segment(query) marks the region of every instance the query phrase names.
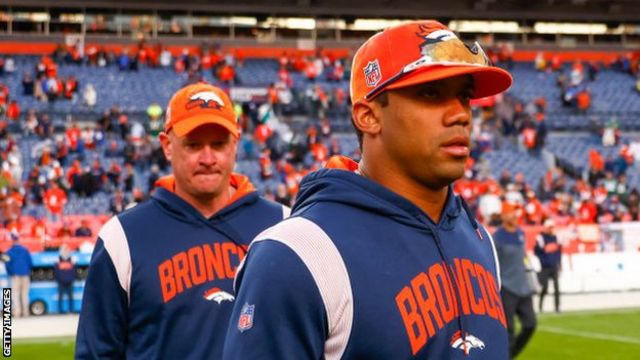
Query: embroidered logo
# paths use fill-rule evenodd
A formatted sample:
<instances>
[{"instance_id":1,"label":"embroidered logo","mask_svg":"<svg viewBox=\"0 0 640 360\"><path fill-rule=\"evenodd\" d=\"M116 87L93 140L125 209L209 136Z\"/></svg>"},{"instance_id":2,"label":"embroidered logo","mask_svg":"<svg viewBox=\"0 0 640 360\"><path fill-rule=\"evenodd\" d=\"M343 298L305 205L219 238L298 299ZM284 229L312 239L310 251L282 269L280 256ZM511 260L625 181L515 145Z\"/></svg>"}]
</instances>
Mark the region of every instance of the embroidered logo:
<instances>
[{"instance_id":1,"label":"embroidered logo","mask_svg":"<svg viewBox=\"0 0 640 360\"><path fill-rule=\"evenodd\" d=\"M219 109L225 105L223 101L216 93L209 91L202 91L204 92L199 92L191 96L185 106L188 111L196 107L205 108L215 109Z\"/></svg>"},{"instance_id":2,"label":"embroidered logo","mask_svg":"<svg viewBox=\"0 0 640 360\"><path fill-rule=\"evenodd\" d=\"M203 296L206 300L213 301L217 302L219 305L223 301L227 301L232 302L235 300L234 296L225 291L224 291L219 288L215 287L206 291L205 292Z\"/></svg>"},{"instance_id":3,"label":"embroidered logo","mask_svg":"<svg viewBox=\"0 0 640 360\"><path fill-rule=\"evenodd\" d=\"M461 331L457 331L452 337L450 343L453 348L459 349L463 351L467 355L469 354L472 348L476 348L481 350L485 348L484 342L476 337L470 334L466 333L464 339L461 335Z\"/></svg>"},{"instance_id":4,"label":"embroidered logo","mask_svg":"<svg viewBox=\"0 0 640 360\"><path fill-rule=\"evenodd\" d=\"M245 303L242 308L238 322L238 328L241 333L252 328L253 324L255 309L255 305L250 305L247 303Z\"/></svg>"},{"instance_id":5,"label":"embroidered logo","mask_svg":"<svg viewBox=\"0 0 640 360\"><path fill-rule=\"evenodd\" d=\"M379 83L382 78L381 70L377 59L368 62L364 69L366 83L368 87L375 87Z\"/></svg>"}]
</instances>

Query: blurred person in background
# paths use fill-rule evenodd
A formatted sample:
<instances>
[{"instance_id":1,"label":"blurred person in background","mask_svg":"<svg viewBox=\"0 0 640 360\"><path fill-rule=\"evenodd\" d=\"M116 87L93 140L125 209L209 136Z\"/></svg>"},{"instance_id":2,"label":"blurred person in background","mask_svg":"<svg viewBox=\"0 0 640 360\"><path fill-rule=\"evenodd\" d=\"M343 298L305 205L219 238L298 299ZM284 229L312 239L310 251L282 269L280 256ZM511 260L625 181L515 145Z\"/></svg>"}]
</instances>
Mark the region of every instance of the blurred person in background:
<instances>
[{"instance_id":1,"label":"blurred person in background","mask_svg":"<svg viewBox=\"0 0 640 360\"><path fill-rule=\"evenodd\" d=\"M73 313L74 311L73 300L73 283L75 279L76 271L75 265L71 257L69 248L65 243L60 247L58 260L54 266L54 277L58 285L58 309L60 314L66 313L63 310L63 295L66 295L68 299L68 312Z\"/></svg>"},{"instance_id":2,"label":"blurred person in background","mask_svg":"<svg viewBox=\"0 0 640 360\"><path fill-rule=\"evenodd\" d=\"M500 265L500 272L502 283L501 294L508 328L510 353L512 359L522 352L535 330L537 324L533 304L533 297L535 290L531 285L527 277L525 243L525 236L518 223L520 207L505 202L502 209L502 224L493 235ZM520 323L520 331L516 333L515 315Z\"/></svg>"},{"instance_id":3,"label":"blurred person in background","mask_svg":"<svg viewBox=\"0 0 640 360\"><path fill-rule=\"evenodd\" d=\"M31 256L27 248L20 244L18 233L12 233L13 246L8 250L3 258L6 263L6 270L11 279L11 283L13 303L13 315L19 317L29 315L29 296L30 278L31 270L33 265Z\"/></svg>"},{"instance_id":4,"label":"blurred person in background","mask_svg":"<svg viewBox=\"0 0 640 360\"><path fill-rule=\"evenodd\" d=\"M23 90L22 92L24 96L33 96L34 94L34 81L30 73L26 72L23 74L22 85Z\"/></svg>"},{"instance_id":5,"label":"blurred person in background","mask_svg":"<svg viewBox=\"0 0 640 360\"><path fill-rule=\"evenodd\" d=\"M97 93L93 85L91 84L87 84L84 88L83 95L82 93L83 98L83 102L86 106L91 107L91 108L95 106L97 102Z\"/></svg>"},{"instance_id":6,"label":"blurred person in background","mask_svg":"<svg viewBox=\"0 0 640 360\"><path fill-rule=\"evenodd\" d=\"M285 184L281 183L279 183L276 188L275 199L275 201L282 204L286 206L290 206L291 204L292 197L289 193L287 188Z\"/></svg>"},{"instance_id":7,"label":"blurred person in background","mask_svg":"<svg viewBox=\"0 0 640 360\"><path fill-rule=\"evenodd\" d=\"M538 275L539 282L541 286L541 290L539 300L539 311L543 312L543 306L544 298L548 290L548 283L551 278L554 286L554 308L556 313L560 313L560 299L559 274L561 269L562 251L562 246L558 243L558 239L554 232L555 223L553 219L548 219L544 221L544 228L541 233L537 236L534 252L540 261L541 266L541 270Z\"/></svg>"},{"instance_id":8,"label":"blurred person in background","mask_svg":"<svg viewBox=\"0 0 640 360\"><path fill-rule=\"evenodd\" d=\"M44 203L46 208L48 212L49 219L53 222L61 221L64 211L65 206L67 202L67 196L63 189L60 188L57 182L53 181L49 183L49 188L44 193Z\"/></svg>"},{"instance_id":9,"label":"blurred person in background","mask_svg":"<svg viewBox=\"0 0 640 360\"><path fill-rule=\"evenodd\" d=\"M83 219L82 218L80 227L77 228L74 233L74 236L79 237L89 237L93 236L93 233L89 225L89 220L85 219Z\"/></svg>"},{"instance_id":10,"label":"blurred person in background","mask_svg":"<svg viewBox=\"0 0 640 360\"><path fill-rule=\"evenodd\" d=\"M124 211L127 203L124 194L120 189L116 189L111 199L110 200L109 209L109 213L112 215L116 215Z\"/></svg>"}]
</instances>

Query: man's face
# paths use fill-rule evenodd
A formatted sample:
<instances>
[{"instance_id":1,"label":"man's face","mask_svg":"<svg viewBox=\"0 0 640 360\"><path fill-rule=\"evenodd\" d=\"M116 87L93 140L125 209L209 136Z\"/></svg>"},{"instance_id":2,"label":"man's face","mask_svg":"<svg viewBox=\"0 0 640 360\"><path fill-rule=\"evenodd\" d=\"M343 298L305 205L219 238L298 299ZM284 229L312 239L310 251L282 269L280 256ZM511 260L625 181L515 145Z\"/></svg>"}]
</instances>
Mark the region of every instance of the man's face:
<instances>
[{"instance_id":1,"label":"man's face","mask_svg":"<svg viewBox=\"0 0 640 360\"><path fill-rule=\"evenodd\" d=\"M518 222L518 215L516 211L512 210L502 214L502 217L503 225L509 227L516 227Z\"/></svg>"},{"instance_id":2,"label":"man's face","mask_svg":"<svg viewBox=\"0 0 640 360\"><path fill-rule=\"evenodd\" d=\"M171 163L175 180L176 194L184 198L205 201L214 199L228 189L231 174L235 164L237 139L227 130L220 126L211 124L198 127L183 137L179 137L172 132L168 134L161 134L161 141L165 155Z\"/></svg>"},{"instance_id":3,"label":"man's face","mask_svg":"<svg viewBox=\"0 0 640 360\"><path fill-rule=\"evenodd\" d=\"M456 77L394 90L388 92L388 105L382 107L382 121L381 140L392 161L396 163L398 168L415 181L431 189L441 189L464 175L465 164L470 152L471 112L469 102L470 97L473 92L473 82L469 75Z\"/></svg>"}]
</instances>

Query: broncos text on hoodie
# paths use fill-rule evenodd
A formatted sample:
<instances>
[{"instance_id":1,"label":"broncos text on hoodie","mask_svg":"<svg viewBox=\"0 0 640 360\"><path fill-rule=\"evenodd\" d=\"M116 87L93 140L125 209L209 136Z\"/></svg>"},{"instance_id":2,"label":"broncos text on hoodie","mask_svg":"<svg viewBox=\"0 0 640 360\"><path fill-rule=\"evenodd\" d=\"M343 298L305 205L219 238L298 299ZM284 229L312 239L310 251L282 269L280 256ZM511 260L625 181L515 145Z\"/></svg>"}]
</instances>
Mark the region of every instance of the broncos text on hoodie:
<instances>
[{"instance_id":1,"label":"broncos text on hoodie","mask_svg":"<svg viewBox=\"0 0 640 360\"><path fill-rule=\"evenodd\" d=\"M288 216L289 209L260 197L246 177L234 173L230 184L237 190L228 205L210 218L205 218L189 204L173 193L173 179L169 177L160 179L151 199L109 220L100 231L90 265L85 287L76 343L76 359L118 358L137 359L220 359L229 317L235 299L232 287L235 270L245 255L249 243L258 233Z\"/></svg>"}]
</instances>

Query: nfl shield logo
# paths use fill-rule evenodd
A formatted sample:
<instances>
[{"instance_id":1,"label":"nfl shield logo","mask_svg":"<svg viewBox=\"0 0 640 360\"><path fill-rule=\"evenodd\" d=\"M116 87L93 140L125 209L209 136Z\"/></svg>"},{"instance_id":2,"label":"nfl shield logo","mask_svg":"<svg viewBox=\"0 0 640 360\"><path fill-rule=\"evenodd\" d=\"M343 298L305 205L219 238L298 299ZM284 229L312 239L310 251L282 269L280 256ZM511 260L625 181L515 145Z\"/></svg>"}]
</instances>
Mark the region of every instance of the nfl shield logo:
<instances>
[{"instance_id":1,"label":"nfl shield logo","mask_svg":"<svg viewBox=\"0 0 640 360\"><path fill-rule=\"evenodd\" d=\"M253 324L254 311L255 305L250 305L247 303L245 303L242 308L238 322L238 329L243 332L252 328Z\"/></svg>"},{"instance_id":2,"label":"nfl shield logo","mask_svg":"<svg viewBox=\"0 0 640 360\"><path fill-rule=\"evenodd\" d=\"M378 61L377 59L373 61L369 61L364 69L366 83L368 87L374 87L378 84L382 77L381 72Z\"/></svg>"}]
</instances>

